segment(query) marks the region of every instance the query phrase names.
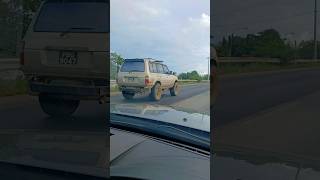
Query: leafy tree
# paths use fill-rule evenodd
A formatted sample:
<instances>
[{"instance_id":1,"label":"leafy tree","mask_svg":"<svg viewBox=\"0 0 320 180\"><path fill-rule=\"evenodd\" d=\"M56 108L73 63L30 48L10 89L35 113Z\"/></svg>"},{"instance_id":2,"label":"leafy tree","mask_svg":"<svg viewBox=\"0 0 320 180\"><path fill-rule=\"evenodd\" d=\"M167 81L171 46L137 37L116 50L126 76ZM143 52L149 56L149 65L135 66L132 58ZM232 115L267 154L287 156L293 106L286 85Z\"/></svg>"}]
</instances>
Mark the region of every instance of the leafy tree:
<instances>
[{"instance_id":1,"label":"leafy tree","mask_svg":"<svg viewBox=\"0 0 320 180\"><path fill-rule=\"evenodd\" d=\"M284 41L276 30L272 29L270 29L257 33L259 34L257 37L257 43L254 49L256 57L263 57L280 58L284 56L284 50L286 49L286 45Z\"/></svg>"},{"instance_id":2,"label":"leafy tree","mask_svg":"<svg viewBox=\"0 0 320 180\"><path fill-rule=\"evenodd\" d=\"M110 75L111 79L115 79L118 71L119 71L119 67L123 64L124 60L124 58L119 54L115 52L111 52L113 53L110 53Z\"/></svg>"},{"instance_id":3,"label":"leafy tree","mask_svg":"<svg viewBox=\"0 0 320 180\"><path fill-rule=\"evenodd\" d=\"M32 17L32 13L37 10L42 0L10 0L8 1L0 1L0 53L4 56L16 56L18 52L18 44L25 33L27 28L31 21Z\"/></svg>"},{"instance_id":4,"label":"leafy tree","mask_svg":"<svg viewBox=\"0 0 320 180\"><path fill-rule=\"evenodd\" d=\"M230 56L228 55L239 57L248 56L257 57L261 57L280 58L285 62L293 58L295 49L290 46L285 40L281 38L281 36L279 32L273 29L268 29L255 34L249 34L245 37L235 36L229 36L227 41L224 37L220 43L218 43L217 50L220 56Z\"/></svg>"},{"instance_id":5,"label":"leafy tree","mask_svg":"<svg viewBox=\"0 0 320 180\"><path fill-rule=\"evenodd\" d=\"M31 22L35 12L37 11L40 5L42 0L24 0L22 1L23 11L23 22L22 37L25 34Z\"/></svg>"},{"instance_id":6,"label":"leafy tree","mask_svg":"<svg viewBox=\"0 0 320 180\"><path fill-rule=\"evenodd\" d=\"M180 79L191 80L198 80L198 81L202 80L202 78L197 71L193 70L195 71L188 72L186 73L182 73L178 75L179 80Z\"/></svg>"},{"instance_id":7,"label":"leafy tree","mask_svg":"<svg viewBox=\"0 0 320 180\"><path fill-rule=\"evenodd\" d=\"M312 59L314 55L314 42L311 40L307 41L303 41L299 44L298 49L298 56L303 59ZM318 48L318 57L319 59L320 52ZM318 41L318 46L319 48L320 44Z\"/></svg>"},{"instance_id":8,"label":"leafy tree","mask_svg":"<svg viewBox=\"0 0 320 180\"><path fill-rule=\"evenodd\" d=\"M112 52L110 55L110 59L112 63L114 63L117 67L117 73L119 69L119 67L123 64L124 60L124 57L123 59L121 55L116 53L117 52Z\"/></svg>"}]
</instances>

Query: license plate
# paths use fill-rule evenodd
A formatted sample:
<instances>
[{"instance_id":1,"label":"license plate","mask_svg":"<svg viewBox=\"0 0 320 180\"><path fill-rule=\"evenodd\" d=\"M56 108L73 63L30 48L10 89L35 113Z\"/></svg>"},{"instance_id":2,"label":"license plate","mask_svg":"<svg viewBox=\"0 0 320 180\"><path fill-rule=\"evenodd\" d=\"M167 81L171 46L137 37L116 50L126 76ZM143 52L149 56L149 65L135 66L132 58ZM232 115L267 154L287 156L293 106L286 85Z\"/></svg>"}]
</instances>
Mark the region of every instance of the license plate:
<instances>
[{"instance_id":1,"label":"license plate","mask_svg":"<svg viewBox=\"0 0 320 180\"><path fill-rule=\"evenodd\" d=\"M132 82L133 80L134 82L134 78L132 77L128 77L128 81Z\"/></svg>"},{"instance_id":2,"label":"license plate","mask_svg":"<svg viewBox=\"0 0 320 180\"><path fill-rule=\"evenodd\" d=\"M78 63L78 60L77 53L72 51L62 51L61 53L60 51L59 64L67 64L74 65Z\"/></svg>"}]
</instances>

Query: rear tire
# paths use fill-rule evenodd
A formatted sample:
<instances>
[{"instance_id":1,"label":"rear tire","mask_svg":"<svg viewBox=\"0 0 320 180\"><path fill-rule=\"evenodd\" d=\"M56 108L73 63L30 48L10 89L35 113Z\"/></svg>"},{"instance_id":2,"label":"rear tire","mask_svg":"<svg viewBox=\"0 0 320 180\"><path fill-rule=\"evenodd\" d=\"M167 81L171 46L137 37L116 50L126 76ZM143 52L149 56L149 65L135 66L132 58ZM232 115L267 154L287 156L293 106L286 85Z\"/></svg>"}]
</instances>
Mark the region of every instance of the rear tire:
<instances>
[{"instance_id":1,"label":"rear tire","mask_svg":"<svg viewBox=\"0 0 320 180\"><path fill-rule=\"evenodd\" d=\"M173 87L171 89L170 87L170 92L171 96L177 96L179 93L179 87L178 82L175 82Z\"/></svg>"},{"instance_id":2,"label":"rear tire","mask_svg":"<svg viewBox=\"0 0 320 180\"><path fill-rule=\"evenodd\" d=\"M71 116L77 109L80 103L80 101L78 100L71 100L53 97L47 94L40 94L39 97L39 102L42 109L45 113L53 117L62 117Z\"/></svg>"},{"instance_id":3,"label":"rear tire","mask_svg":"<svg viewBox=\"0 0 320 180\"><path fill-rule=\"evenodd\" d=\"M156 83L151 90L150 98L151 96L152 100L157 101L159 101L161 99L162 93L161 85L158 83Z\"/></svg>"},{"instance_id":4,"label":"rear tire","mask_svg":"<svg viewBox=\"0 0 320 180\"><path fill-rule=\"evenodd\" d=\"M134 93L130 93L123 91L122 90L122 94L125 99L129 100L133 99L133 98L135 94Z\"/></svg>"}]
</instances>

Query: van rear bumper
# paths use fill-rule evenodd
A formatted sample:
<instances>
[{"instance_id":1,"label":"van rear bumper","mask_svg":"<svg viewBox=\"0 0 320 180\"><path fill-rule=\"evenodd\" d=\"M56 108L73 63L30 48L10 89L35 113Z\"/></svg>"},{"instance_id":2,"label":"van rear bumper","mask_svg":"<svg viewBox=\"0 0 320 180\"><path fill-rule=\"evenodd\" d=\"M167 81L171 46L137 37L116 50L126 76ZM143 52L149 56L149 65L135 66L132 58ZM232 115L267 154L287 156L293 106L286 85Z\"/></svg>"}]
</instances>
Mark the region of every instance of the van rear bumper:
<instances>
[{"instance_id":1,"label":"van rear bumper","mask_svg":"<svg viewBox=\"0 0 320 180\"><path fill-rule=\"evenodd\" d=\"M108 96L109 92L109 88L106 87L108 86L93 86L89 87L83 86L72 86L52 85L39 82L30 82L30 93L34 95L40 94L41 93L45 93L49 94L62 96L67 97L74 99L78 99L97 100L101 98L101 97Z\"/></svg>"}]
</instances>

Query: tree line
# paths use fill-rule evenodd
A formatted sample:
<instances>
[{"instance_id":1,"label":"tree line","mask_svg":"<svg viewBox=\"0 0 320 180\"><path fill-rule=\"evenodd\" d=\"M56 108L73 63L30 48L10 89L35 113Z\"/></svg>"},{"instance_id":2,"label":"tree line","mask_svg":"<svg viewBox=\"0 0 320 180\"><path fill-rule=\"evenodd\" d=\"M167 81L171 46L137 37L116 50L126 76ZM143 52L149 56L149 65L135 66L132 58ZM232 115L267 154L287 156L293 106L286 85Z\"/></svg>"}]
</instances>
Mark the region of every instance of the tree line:
<instances>
[{"instance_id":1,"label":"tree line","mask_svg":"<svg viewBox=\"0 0 320 180\"><path fill-rule=\"evenodd\" d=\"M299 42L281 37L280 33L274 29L269 29L262 31L255 34L248 34L244 37L239 36L235 35L231 35L227 37L225 37L215 46L220 57L260 57L275 58L279 58L284 61L289 61L293 59L312 59L314 52L314 44L312 40L304 40ZM319 48L317 53L320 55Z\"/></svg>"},{"instance_id":2,"label":"tree line","mask_svg":"<svg viewBox=\"0 0 320 180\"><path fill-rule=\"evenodd\" d=\"M0 56L10 57L13 56L17 56L18 48L19 48L18 44L22 38L26 31L31 21L34 14L38 8L42 0L10 0L8 1L0 1Z\"/></svg>"}]
</instances>

